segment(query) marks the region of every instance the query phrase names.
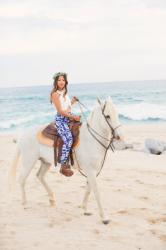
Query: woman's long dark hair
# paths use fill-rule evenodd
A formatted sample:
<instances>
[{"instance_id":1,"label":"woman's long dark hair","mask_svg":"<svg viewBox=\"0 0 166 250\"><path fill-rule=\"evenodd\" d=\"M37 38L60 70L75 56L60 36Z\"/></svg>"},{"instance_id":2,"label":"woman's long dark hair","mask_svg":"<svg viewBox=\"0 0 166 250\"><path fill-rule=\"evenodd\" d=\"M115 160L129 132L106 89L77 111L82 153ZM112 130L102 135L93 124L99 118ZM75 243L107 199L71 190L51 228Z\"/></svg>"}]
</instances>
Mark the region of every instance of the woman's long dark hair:
<instances>
[{"instance_id":1,"label":"woman's long dark hair","mask_svg":"<svg viewBox=\"0 0 166 250\"><path fill-rule=\"evenodd\" d=\"M50 94L50 101L52 104L52 94L58 90L58 84L57 83L60 76L63 76L65 81L65 88L64 86L65 90L63 95L65 96L66 95L68 91L67 86L68 85L67 74L64 73L64 74L59 73L54 77L53 88Z\"/></svg>"}]
</instances>

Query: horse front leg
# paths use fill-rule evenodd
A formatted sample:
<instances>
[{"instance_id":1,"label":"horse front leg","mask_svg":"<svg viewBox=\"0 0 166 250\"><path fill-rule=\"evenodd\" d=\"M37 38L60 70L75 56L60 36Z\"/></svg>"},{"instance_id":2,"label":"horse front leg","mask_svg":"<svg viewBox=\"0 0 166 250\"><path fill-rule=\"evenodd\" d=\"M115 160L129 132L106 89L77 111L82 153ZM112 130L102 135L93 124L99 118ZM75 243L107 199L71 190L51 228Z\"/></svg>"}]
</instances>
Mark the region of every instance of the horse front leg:
<instances>
[{"instance_id":1,"label":"horse front leg","mask_svg":"<svg viewBox=\"0 0 166 250\"><path fill-rule=\"evenodd\" d=\"M85 193L84 198L82 203L82 207L84 210L84 215L91 215L91 213L88 213L87 210L87 206L88 200L91 190L91 188L87 180L87 184Z\"/></svg>"},{"instance_id":2,"label":"horse front leg","mask_svg":"<svg viewBox=\"0 0 166 250\"><path fill-rule=\"evenodd\" d=\"M45 176L45 175L49 169L49 168L51 164L46 162L43 160L41 160L41 165L38 172L37 171L37 176L40 181L44 187L47 192L49 197L49 201L51 206L55 206L55 198L54 194L46 182L44 178Z\"/></svg>"},{"instance_id":3,"label":"horse front leg","mask_svg":"<svg viewBox=\"0 0 166 250\"><path fill-rule=\"evenodd\" d=\"M25 206L26 206L27 202L26 194L25 190L26 178L19 178L20 185L21 189L21 195L22 205Z\"/></svg>"},{"instance_id":4,"label":"horse front leg","mask_svg":"<svg viewBox=\"0 0 166 250\"><path fill-rule=\"evenodd\" d=\"M101 204L99 191L98 190L96 179L95 173L89 172L87 176L88 178L88 182L90 185L90 186L94 193L97 203L99 211L99 214L101 218L103 223L106 224L110 223L109 222L109 220L105 218L104 212Z\"/></svg>"}]
</instances>

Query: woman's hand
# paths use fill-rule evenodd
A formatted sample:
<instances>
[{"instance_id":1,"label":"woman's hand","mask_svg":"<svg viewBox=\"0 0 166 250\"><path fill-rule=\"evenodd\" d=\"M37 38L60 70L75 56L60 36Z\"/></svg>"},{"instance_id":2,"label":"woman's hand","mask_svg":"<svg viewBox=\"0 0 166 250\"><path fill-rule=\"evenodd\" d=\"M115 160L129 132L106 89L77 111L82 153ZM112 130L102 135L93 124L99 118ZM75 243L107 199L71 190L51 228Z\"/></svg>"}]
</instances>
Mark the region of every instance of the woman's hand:
<instances>
[{"instance_id":1,"label":"woman's hand","mask_svg":"<svg viewBox=\"0 0 166 250\"><path fill-rule=\"evenodd\" d=\"M78 99L75 95L73 98L72 96L71 103L72 105L78 101Z\"/></svg>"},{"instance_id":2,"label":"woman's hand","mask_svg":"<svg viewBox=\"0 0 166 250\"><path fill-rule=\"evenodd\" d=\"M71 111L71 107L68 107L65 111L65 112L70 113Z\"/></svg>"},{"instance_id":3,"label":"woman's hand","mask_svg":"<svg viewBox=\"0 0 166 250\"><path fill-rule=\"evenodd\" d=\"M72 118L76 121L80 121L81 117L82 116L73 115Z\"/></svg>"}]
</instances>

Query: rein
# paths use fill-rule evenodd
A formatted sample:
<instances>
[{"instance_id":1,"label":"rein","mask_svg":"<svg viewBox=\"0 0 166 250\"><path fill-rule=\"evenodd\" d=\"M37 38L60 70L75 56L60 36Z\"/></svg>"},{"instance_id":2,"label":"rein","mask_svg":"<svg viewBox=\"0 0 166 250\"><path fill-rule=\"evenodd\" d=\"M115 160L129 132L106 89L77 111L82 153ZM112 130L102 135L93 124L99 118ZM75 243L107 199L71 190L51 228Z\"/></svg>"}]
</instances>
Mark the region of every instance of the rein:
<instances>
[{"instance_id":1,"label":"rein","mask_svg":"<svg viewBox=\"0 0 166 250\"><path fill-rule=\"evenodd\" d=\"M106 100L103 109L101 106L102 111L102 115L104 116L105 120L110 128L113 136L110 139L110 140L106 138L101 135L94 129L93 129L87 121L86 117L87 127L89 132L93 137L101 146L105 148L105 151L103 160L99 171L96 176L98 176L103 168L107 153L109 148L114 152L114 149L113 140L115 137L115 131L118 127L122 126L120 125L115 128L113 128L109 122L107 117L104 113L106 105ZM106 141L110 141L109 142L108 146L106 146L95 136L97 135L103 139L108 140ZM85 116L84 113L81 106L82 106L88 110L89 112L89 109L77 99L78 102L80 107L81 112L85 118ZM79 172L85 177L87 177L81 170L80 166L79 168L78 160L77 160L75 151L74 150L76 160L77 162ZM99 104L101 105L101 103L99 99L97 99Z\"/></svg>"}]
</instances>

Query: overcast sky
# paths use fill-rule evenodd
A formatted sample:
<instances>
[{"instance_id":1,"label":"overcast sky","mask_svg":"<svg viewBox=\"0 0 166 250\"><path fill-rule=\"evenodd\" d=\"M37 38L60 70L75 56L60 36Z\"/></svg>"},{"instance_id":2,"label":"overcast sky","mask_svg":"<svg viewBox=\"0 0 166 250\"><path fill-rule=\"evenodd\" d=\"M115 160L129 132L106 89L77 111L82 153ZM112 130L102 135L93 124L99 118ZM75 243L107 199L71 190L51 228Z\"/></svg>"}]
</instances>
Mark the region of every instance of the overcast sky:
<instances>
[{"instance_id":1,"label":"overcast sky","mask_svg":"<svg viewBox=\"0 0 166 250\"><path fill-rule=\"evenodd\" d=\"M137 80L166 79L166 0L19 0L0 0L0 86L15 86L52 84L52 76L55 72L62 71L67 71L70 83L99 82L120 81Z\"/></svg>"}]
</instances>

